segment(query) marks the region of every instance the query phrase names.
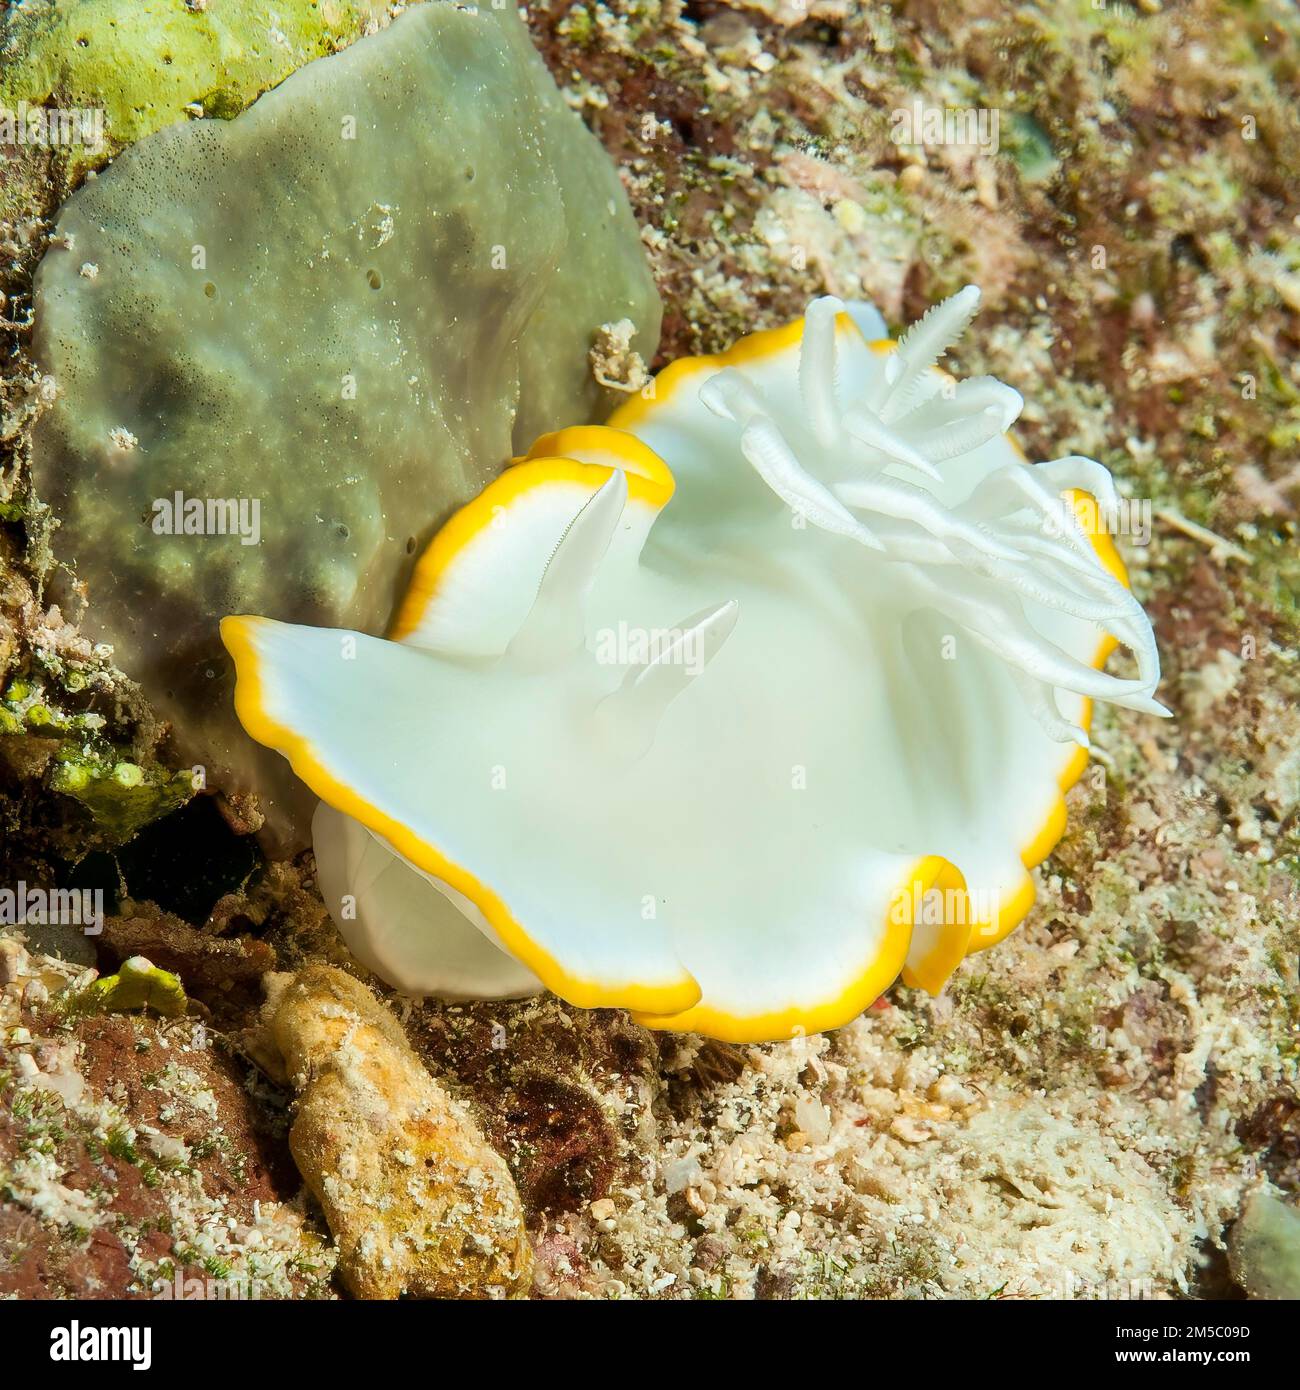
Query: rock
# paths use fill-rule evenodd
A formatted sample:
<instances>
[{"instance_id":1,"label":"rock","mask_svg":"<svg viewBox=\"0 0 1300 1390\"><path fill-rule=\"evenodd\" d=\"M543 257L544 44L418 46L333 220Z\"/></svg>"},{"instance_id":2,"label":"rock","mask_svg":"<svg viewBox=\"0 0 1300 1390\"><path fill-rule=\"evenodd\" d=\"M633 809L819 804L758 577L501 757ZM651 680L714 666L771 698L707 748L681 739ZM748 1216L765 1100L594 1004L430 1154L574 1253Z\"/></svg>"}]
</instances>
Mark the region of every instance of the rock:
<instances>
[{"instance_id":1,"label":"rock","mask_svg":"<svg viewBox=\"0 0 1300 1390\"><path fill-rule=\"evenodd\" d=\"M292 978L274 977L265 1013L267 1029L299 1098L289 1144L302 1175L323 1209L339 1249L339 1273L352 1294L365 1299L403 1296L474 1298L526 1296L530 1288L532 1260L520 1199L505 1162L490 1148L469 1113L433 1080L411 1049L398 1022L364 985L337 968L311 964Z\"/></svg>"},{"instance_id":2,"label":"rock","mask_svg":"<svg viewBox=\"0 0 1300 1390\"><path fill-rule=\"evenodd\" d=\"M298 1211L299 1180L265 1110L245 1086L247 1068L216 1045L212 1032L197 1019L163 1020L148 1014L96 1014L71 1018L55 1009L27 1012L28 992L43 979L56 981L60 962L34 955L22 1003L0 990L0 1233L0 1298L154 1298L183 1277L190 1297L330 1297L333 1254L324 1233Z\"/></svg>"},{"instance_id":3,"label":"rock","mask_svg":"<svg viewBox=\"0 0 1300 1390\"><path fill-rule=\"evenodd\" d=\"M23 973L27 960L27 954L21 943L11 938L0 938L0 985L10 984L19 980Z\"/></svg>"},{"instance_id":4,"label":"rock","mask_svg":"<svg viewBox=\"0 0 1300 1390\"><path fill-rule=\"evenodd\" d=\"M1300 1300L1300 1211L1263 1191L1257 1191L1248 1198L1232 1231L1229 1243L1229 1258L1233 1277L1252 1297L1261 1299Z\"/></svg>"},{"instance_id":5,"label":"rock","mask_svg":"<svg viewBox=\"0 0 1300 1390\"><path fill-rule=\"evenodd\" d=\"M60 922L28 923L21 927L29 951L43 953L69 963L85 967L94 967L98 958L93 938L86 935L83 927L70 923Z\"/></svg>"},{"instance_id":6,"label":"rock","mask_svg":"<svg viewBox=\"0 0 1300 1390\"><path fill-rule=\"evenodd\" d=\"M252 936L225 937L198 930L172 914L162 911L149 903L131 904L131 914L107 918L99 944L119 960L142 954L162 968L179 976L190 992L228 991L237 985L255 981L276 967L275 949Z\"/></svg>"},{"instance_id":7,"label":"rock","mask_svg":"<svg viewBox=\"0 0 1300 1390\"><path fill-rule=\"evenodd\" d=\"M611 1193L617 1183L638 1170L655 1135L648 1107L656 1085L649 1075L656 1052L649 1035L617 1012L572 1010L551 995L524 1002L490 1001L448 1009L429 1003L413 1008L404 1021L412 1046L435 1074L453 1076L471 1093L493 1146L507 1158L528 1213L549 1225L566 1213L578 1213ZM620 1117L627 1113L626 1086L642 1098L647 1108L629 1132Z\"/></svg>"}]
</instances>

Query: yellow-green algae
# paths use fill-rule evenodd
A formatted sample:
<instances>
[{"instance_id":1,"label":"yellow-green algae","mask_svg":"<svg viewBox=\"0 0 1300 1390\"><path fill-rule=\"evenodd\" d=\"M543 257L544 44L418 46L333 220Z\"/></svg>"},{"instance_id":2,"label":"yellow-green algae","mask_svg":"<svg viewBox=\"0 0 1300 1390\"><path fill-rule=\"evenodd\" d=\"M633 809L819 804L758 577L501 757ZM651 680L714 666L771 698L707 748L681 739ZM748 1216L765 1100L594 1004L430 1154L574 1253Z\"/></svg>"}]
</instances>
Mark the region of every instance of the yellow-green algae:
<instances>
[{"instance_id":1,"label":"yellow-green algae","mask_svg":"<svg viewBox=\"0 0 1300 1390\"><path fill-rule=\"evenodd\" d=\"M12 679L0 699L0 737L58 741L45 763L44 786L79 801L92 818L95 839L106 845L119 845L130 839L140 828L186 803L196 791L193 771L174 771L151 761L138 763L102 735L103 720L94 713L64 709L67 691L74 691L80 681L79 672L66 672L62 691L32 679Z\"/></svg>"},{"instance_id":2,"label":"yellow-green algae","mask_svg":"<svg viewBox=\"0 0 1300 1390\"><path fill-rule=\"evenodd\" d=\"M102 111L103 147L77 142L57 149L63 177L72 183L128 145L169 124L199 115L229 119L305 63L332 54L389 19L391 6L380 0L248 0L32 0L9 9L0 31L0 110L18 113L22 107ZM8 202L8 188L0 196L0 213Z\"/></svg>"},{"instance_id":3,"label":"yellow-green algae","mask_svg":"<svg viewBox=\"0 0 1300 1390\"><path fill-rule=\"evenodd\" d=\"M125 1012L147 1009L166 1017L180 1017L187 1011L188 1002L181 980L174 974L155 966L146 957L134 956L123 961L117 973L94 981L77 993L71 1002L74 1012Z\"/></svg>"},{"instance_id":4,"label":"yellow-green algae","mask_svg":"<svg viewBox=\"0 0 1300 1390\"><path fill-rule=\"evenodd\" d=\"M48 782L50 789L73 797L89 811L101 836L113 843L124 843L144 826L184 804L195 792L193 773L186 771L172 772L162 768L146 771L139 764L124 760L108 761L76 749L63 749L56 757Z\"/></svg>"}]
</instances>

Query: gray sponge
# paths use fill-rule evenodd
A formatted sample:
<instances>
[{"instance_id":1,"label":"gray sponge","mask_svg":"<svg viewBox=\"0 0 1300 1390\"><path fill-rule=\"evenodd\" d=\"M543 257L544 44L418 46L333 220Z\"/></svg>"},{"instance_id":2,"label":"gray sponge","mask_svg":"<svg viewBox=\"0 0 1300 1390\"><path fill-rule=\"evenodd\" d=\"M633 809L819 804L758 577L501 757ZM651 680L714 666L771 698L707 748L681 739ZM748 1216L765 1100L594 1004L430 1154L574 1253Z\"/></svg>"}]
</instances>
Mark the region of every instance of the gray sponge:
<instances>
[{"instance_id":1,"label":"gray sponge","mask_svg":"<svg viewBox=\"0 0 1300 1390\"><path fill-rule=\"evenodd\" d=\"M230 711L231 673L215 629L220 615L243 612L380 633L419 550L453 507L467 500L539 432L596 417L604 409L587 360L600 324L630 317L646 358L656 347L661 312L616 170L559 96L514 10L429 3L410 10L384 31L301 69L232 121L200 120L164 129L133 146L68 201L37 279L36 353L60 391L33 444L37 488L62 521L55 548L89 586L88 628L116 646L118 661L175 724L184 754L236 790L258 789L277 827L295 836L305 828L284 767L261 765ZM259 543L228 534L158 534L154 502L185 497L258 504Z\"/></svg>"}]
</instances>

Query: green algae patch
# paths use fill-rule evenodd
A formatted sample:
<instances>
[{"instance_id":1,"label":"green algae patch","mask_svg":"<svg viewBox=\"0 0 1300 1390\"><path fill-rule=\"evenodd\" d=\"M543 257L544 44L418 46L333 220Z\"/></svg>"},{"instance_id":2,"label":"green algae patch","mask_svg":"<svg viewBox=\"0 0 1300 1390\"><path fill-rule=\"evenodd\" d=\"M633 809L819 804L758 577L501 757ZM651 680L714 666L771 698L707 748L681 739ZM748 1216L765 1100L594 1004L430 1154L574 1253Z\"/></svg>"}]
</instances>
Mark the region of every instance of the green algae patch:
<instances>
[{"instance_id":1,"label":"green algae patch","mask_svg":"<svg viewBox=\"0 0 1300 1390\"><path fill-rule=\"evenodd\" d=\"M67 693L78 684L78 672L69 672L62 690L36 679L13 679L0 696L0 755L8 768L38 781L48 790L74 798L89 815L96 842L106 847L122 845L144 826L180 807L194 795L197 780L192 769L176 771L151 760L137 761L104 737L102 716L65 707Z\"/></svg>"},{"instance_id":2,"label":"green algae patch","mask_svg":"<svg viewBox=\"0 0 1300 1390\"><path fill-rule=\"evenodd\" d=\"M194 777L190 771L148 770L136 763L100 757L67 744L55 756L48 782L51 790L73 797L88 810L102 839L112 844L126 843L140 828L182 806L194 793Z\"/></svg>"},{"instance_id":3,"label":"green algae patch","mask_svg":"<svg viewBox=\"0 0 1300 1390\"><path fill-rule=\"evenodd\" d=\"M73 1013L128 1012L147 1009L166 1017L179 1017L186 1013L189 1003L179 976L155 966L143 956L135 956L123 961L116 974L94 981L78 993L71 1002Z\"/></svg>"},{"instance_id":4,"label":"green algae patch","mask_svg":"<svg viewBox=\"0 0 1300 1390\"><path fill-rule=\"evenodd\" d=\"M21 6L11 6L0 23L0 129L6 176L0 183L0 221L44 217L54 202L129 145L168 125L202 116L230 119L303 65L339 50L390 21L389 7L380 0L283 0L272 8L255 0L30 0Z\"/></svg>"},{"instance_id":5,"label":"green algae patch","mask_svg":"<svg viewBox=\"0 0 1300 1390\"><path fill-rule=\"evenodd\" d=\"M377 0L281 0L271 7L259 0L126 0L31 0L9 11L0 34L4 63L0 73L0 107L17 117L31 110L91 113L102 137L98 142L76 139L65 147L71 177L104 163L113 153L167 125L197 115L231 118L302 65L336 51L387 20L388 5Z\"/></svg>"}]
</instances>

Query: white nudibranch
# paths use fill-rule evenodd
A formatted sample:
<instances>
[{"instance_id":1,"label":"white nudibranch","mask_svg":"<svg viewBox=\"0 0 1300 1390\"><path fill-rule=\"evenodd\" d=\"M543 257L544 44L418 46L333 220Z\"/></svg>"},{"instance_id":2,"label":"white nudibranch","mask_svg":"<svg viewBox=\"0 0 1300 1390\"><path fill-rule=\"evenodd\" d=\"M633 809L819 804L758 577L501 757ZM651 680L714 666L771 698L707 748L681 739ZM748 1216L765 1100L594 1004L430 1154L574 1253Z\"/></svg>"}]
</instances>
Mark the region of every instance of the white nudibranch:
<instances>
[{"instance_id":1,"label":"white nudibranch","mask_svg":"<svg viewBox=\"0 0 1300 1390\"><path fill-rule=\"evenodd\" d=\"M1064 833L1064 791L1082 772L1094 699L1161 716L1155 639L1103 524L1119 503L1103 466L1078 456L1029 465L1006 433L1023 405L1017 392L990 377L954 383L936 364L974 316L979 292L971 286L931 309L898 343L868 337L873 310L823 297L790 327L748 336L723 355L676 361L603 425L547 435L445 525L422 556L389 640L236 616L221 628L237 666L236 710L251 735L283 753L321 799L313 829L321 893L355 956L401 991L457 998L522 996L547 987L579 1006L627 1006L646 1024L750 1042L833 1028L856 1016L898 976L936 993L965 955L1001 940L1033 904L1032 870ZM1117 644L1129 650L1137 673L1125 680L1102 669Z\"/></svg>"}]
</instances>

